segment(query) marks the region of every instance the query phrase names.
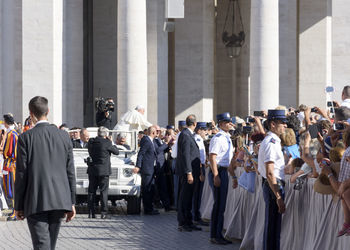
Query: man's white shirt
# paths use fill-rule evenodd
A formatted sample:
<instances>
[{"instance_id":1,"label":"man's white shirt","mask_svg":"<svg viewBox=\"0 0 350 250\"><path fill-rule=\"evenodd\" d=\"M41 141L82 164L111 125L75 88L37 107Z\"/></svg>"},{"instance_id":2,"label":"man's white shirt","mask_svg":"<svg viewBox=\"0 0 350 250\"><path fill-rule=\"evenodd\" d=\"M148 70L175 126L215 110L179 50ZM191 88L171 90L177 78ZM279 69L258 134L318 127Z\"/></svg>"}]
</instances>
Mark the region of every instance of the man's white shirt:
<instances>
[{"instance_id":1,"label":"man's white shirt","mask_svg":"<svg viewBox=\"0 0 350 250\"><path fill-rule=\"evenodd\" d=\"M181 133L180 131L176 136L176 138L175 142L172 147L172 150L171 155L173 159L177 158L177 145L178 139Z\"/></svg>"},{"instance_id":2,"label":"man's white shirt","mask_svg":"<svg viewBox=\"0 0 350 250\"><path fill-rule=\"evenodd\" d=\"M199 148L200 156L200 160L202 165L203 164L204 166L206 159L206 154L205 147L203 139L200 135L196 134L195 133L194 138Z\"/></svg>"},{"instance_id":3,"label":"man's white shirt","mask_svg":"<svg viewBox=\"0 0 350 250\"><path fill-rule=\"evenodd\" d=\"M262 177L267 178L266 175L266 168L265 163L269 162L273 162L274 164L274 173L275 177L283 181L285 177L284 172L285 165L284 158L281 146L281 141L279 137L274 133L270 132L268 132L266 136L262 142L260 146L258 158L258 170L262 176Z\"/></svg>"},{"instance_id":4,"label":"man's white shirt","mask_svg":"<svg viewBox=\"0 0 350 250\"><path fill-rule=\"evenodd\" d=\"M218 133L211 139L209 149L209 153L212 154L216 154L216 161L218 166L227 167L228 167L232 158L234 153L234 149L232 143L230 134L220 129Z\"/></svg>"}]
</instances>

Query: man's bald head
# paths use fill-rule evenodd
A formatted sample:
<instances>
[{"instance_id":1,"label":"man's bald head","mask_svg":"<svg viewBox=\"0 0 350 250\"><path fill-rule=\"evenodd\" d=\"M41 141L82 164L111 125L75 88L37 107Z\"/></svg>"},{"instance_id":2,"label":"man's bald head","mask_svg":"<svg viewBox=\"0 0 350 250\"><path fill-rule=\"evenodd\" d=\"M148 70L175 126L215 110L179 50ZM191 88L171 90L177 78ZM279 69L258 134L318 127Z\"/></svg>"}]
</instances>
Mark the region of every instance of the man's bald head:
<instances>
[{"instance_id":1,"label":"man's bald head","mask_svg":"<svg viewBox=\"0 0 350 250\"><path fill-rule=\"evenodd\" d=\"M151 125L153 126L150 126L147 130L149 136L153 138L155 138L157 134L157 127L155 125Z\"/></svg>"},{"instance_id":2,"label":"man's bald head","mask_svg":"<svg viewBox=\"0 0 350 250\"><path fill-rule=\"evenodd\" d=\"M80 131L80 138L83 142L87 143L89 140L89 133L87 129L86 128L82 128Z\"/></svg>"},{"instance_id":3,"label":"man's bald head","mask_svg":"<svg viewBox=\"0 0 350 250\"><path fill-rule=\"evenodd\" d=\"M194 114L190 114L192 115L187 116L186 121L186 126L189 127L196 127L197 122L196 120L196 116Z\"/></svg>"}]
</instances>

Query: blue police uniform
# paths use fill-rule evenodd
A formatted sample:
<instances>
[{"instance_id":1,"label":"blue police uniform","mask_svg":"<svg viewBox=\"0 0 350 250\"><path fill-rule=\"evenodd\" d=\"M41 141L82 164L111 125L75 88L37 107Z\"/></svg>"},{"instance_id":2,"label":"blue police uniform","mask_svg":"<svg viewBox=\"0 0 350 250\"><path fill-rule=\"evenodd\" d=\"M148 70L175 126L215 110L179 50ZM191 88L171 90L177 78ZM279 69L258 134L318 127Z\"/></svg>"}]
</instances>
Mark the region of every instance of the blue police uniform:
<instances>
[{"instance_id":1,"label":"blue police uniform","mask_svg":"<svg viewBox=\"0 0 350 250\"><path fill-rule=\"evenodd\" d=\"M229 182L227 169L233 156L234 150L230 136L230 134L221 130L210 140L209 154L216 154L216 161L218 169L218 174L221 182L220 187L214 187L214 176L212 172L209 173L209 184L213 190L214 198L213 210L212 210L210 230L210 239L223 240L224 238L222 234L224 219L224 215L228 190L228 184ZM228 113L218 114L217 117L218 122L225 121L231 122L230 114Z\"/></svg>"},{"instance_id":2,"label":"blue police uniform","mask_svg":"<svg viewBox=\"0 0 350 250\"><path fill-rule=\"evenodd\" d=\"M279 192L283 200L285 196L284 185L285 185L284 178L284 169L285 165L284 158L281 146L281 140L276 134L270 131L266 136L260 145L258 157L258 170L263 178L263 193L265 204L265 216L264 233L263 250L271 250L280 249L280 238L282 215L278 211L278 206L276 201L276 197L269 185L266 174L266 168L265 164L268 162L274 162L274 176L276 177L279 188ZM272 120L277 119L286 121L285 113L284 110L268 110L268 120Z\"/></svg>"},{"instance_id":3,"label":"blue police uniform","mask_svg":"<svg viewBox=\"0 0 350 250\"><path fill-rule=\"evenodd\" d=\"M194 222L197 223L204 225L204 224L207 225L207 223L203 223L201 219L200 209L201 199L203 187L203 182L202 182L195 178L194 183L193 204L193 214ZM200 154L201 168L202 173L205 177L205 170L206 152L204 144L203 139L199 134L194 134L194 138L198 146ZM197 129L206 129L206 126L207 127L205 122L197 122Z\"/></svg>"}]
</instances>

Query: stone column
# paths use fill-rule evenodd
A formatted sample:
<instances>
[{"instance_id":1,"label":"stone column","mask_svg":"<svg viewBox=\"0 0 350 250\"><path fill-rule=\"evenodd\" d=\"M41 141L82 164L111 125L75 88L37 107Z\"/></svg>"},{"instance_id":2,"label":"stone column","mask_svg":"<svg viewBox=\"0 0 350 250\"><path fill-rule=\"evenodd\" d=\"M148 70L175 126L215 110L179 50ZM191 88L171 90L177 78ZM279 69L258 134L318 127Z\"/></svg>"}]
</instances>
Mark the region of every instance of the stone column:
<instances>
[{"instance_id":1,"label":"stone column","mask_svg":"<svg viewBox=\"0 0 350 250\"><path fill-rule=\"evenodd\" d=\"M279 103L279 0L273 0L264 1L258 0L251 0L251 7L250 46L250 106L249 110L251 114L254 110L265 110L275 108Z\"/></svg>"},{"instance_id":2,"label":"stone column","mask_svg":"<svg viewBox=\"0 0 350 250\"><path fill-rule=\"evenodd\" d=\"M76 126L83 127L84 113L83 106L84 108L83 91L84 87L83 82L83 66L84 68L83 49L83 0L78 0L70 1L65 0L64 7L64 30L63 63L64 66L63 71L63 98L63 108L62 112L63 122L65 122L71 127Z\"/></svg>"},{"instance_id":3,"label":"stone column","mask_svg":"<svg viewBox=\"0 0 350 250\"><path fill-rule=\"evenodd\" d=\"M215 28L214 5L214 1L210 0L193 0L189 1L185 1L185 19L176 19L175 24L175 117L175 125L177 121L185 119L188 114L196 114L198 121L210 121L213 117L214 82L215 48Z\"/></svg>"},{"instance_id":4,"label":"stone column","mask_svg":"<svg viewBox=\"0 0 350 250\"><path fill-rule=\"evenodd\" d=\"M28 103L31 98L38 95L44 96L48 98L50 112L49 117L49 121L59 126L62 122L62 83L63 61L62 57L63 51L63 0L27 0L22 2L22 12L23 24L22 28L23 50L23 101L22 105L23 111L23 118L28 116Z\"/></svg>"},{"instance_id":5,"label":"stone column","mask_svg":"<svg viewBox=\"0 0 350 250\"><path fill-rule=\"evenodd\" d=\"M1 51L3 50L2 47L3 41L2 41L4 36L3 35L3 19L2 21L3 13L3 9L2 4L3 6L3 1L1 1L0 4L0 89L2 90L0 93L0 114L2 114L4 113L3 109L4 105L3 103L4 93L3 89L4 89L3 85L2 72L3 72L2 65L3 52Z\"/></svg>"},{"instance_id":6,"label":"stone column","mask_svg":"<svg viewBox=\"0 0 350 250\"><path fill-rule=\"evenodd\" d=\"M21 62L22 52L21 45L22 47L21 31L22 27L21 10L21 0L14 0L12 1L1 1L0 4L0 68L0 114L11 112L13 114L16 121L22 121L22 66Z\"/></svg>"},{"instance_id":7,"label":"stone column","mask_svg":"<svg viewBox=\"0 0 350 250\"><path fill-rule=\"evenodd\" d=\"M335 100L341 101L341 94L342 90L345 85L350 85L350 18L350 5L349 1L343 0L338 0L336 1L332 1L332 45L331 43L332 51L332 58L331 62L332 66L332 83L336 90L332 97Z\"/></svg>"},{"instance_id":8,"label":"stone column","mask_svg":"<svg viewBox=\"0 0 350 250\"><path fill-rule=\"evenodd\" d=\"M165 0L147 0L147 44L148 66L148 111L148 120L152 123L156 123L162 126L166 126L168 123L168 33L163 31L163 26L165 19Z\"/></svg>"},{"instance_id":9,"label":"stone column","mask_svg":"<svg viewBox=\"0 0 350 250\"><path fill-rule=\"evenodd\" d=\"M117 107L118 117L129 109L134 109L139 103L147 108L147 86L148 82L147 77L147 45L146 22L146 0L118 0L118 67L117 76L118 80Z\"/></svg>"},{"instance_id":10,"label":"stone column","mask_svg":"<svg viewBox=\"0 0 350 250\"><path fill-rule=\"evenodd\" d=\"M325 107L326 105L326 95L324 91L325 86L331 83L331 32L331 25L329 25L331 20L329 5L330 0L299 0L299 26L298 24L299 40L299 104L304 104L312 106Z\"/></svg>"},{"instance_id":11,"label":"stone column","mask_svg":"<svg viewBox=\"0 0 350 250\"><path fill-rule=\"evenodd\" d=\"M298 35L297 32L297 0L280 0L279 3L279 33L280 31L279 40L279 66L280 64L279 73L280 85L279 96L280 101L279 104L289 107L291 106L296 107L297 105L297 42Z\"/></svg>"}]
</instances>

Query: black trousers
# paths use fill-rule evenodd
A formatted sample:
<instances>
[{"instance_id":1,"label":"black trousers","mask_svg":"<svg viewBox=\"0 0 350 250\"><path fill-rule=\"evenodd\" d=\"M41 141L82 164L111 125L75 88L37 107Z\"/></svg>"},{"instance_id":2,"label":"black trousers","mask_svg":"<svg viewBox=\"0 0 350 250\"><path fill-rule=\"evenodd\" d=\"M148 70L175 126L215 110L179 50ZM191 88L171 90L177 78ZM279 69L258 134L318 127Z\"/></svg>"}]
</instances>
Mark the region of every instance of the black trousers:
<instances>
[{"instance_id":1,"label":"black trousers","mask_svg":"<svg viewBox=\"0 0 350 250\"><path fill-rule=\"evenodd\" d=\"M276 197L269 185L267 181L263 181L263 194L265 202L265 216L264 233L263 250L280 250L280 237L281 229L282 215L278 211L278 206L276 201ZM284 184L279 186L279 191L283 201L285 197Z\"/></svg>"},{"instance_id":2,"label":"black trousers","mask_svg":"<svg viewBox=\"0 0 350 250\"><path fill-rule=\"evenodd\" d=\"M153 205L154 185L154 176L152 175L141 174L141 190L144 212L149 212L153 211Z\"/></svg>"},{"instance_id":3,"label":"black trousers","mask_svg":"<svg viewBox=\"0 0 350 250\"><path fill-rule=\"evenodd\" d=\"M192 201L194 188L194 184L188 184L187 179L187 175L181 175L183 176L179 176L179 187L178 208L178 212L177 217L179 226L183 226L185 225L189 226L193 224L192 217Z\"/></svg>"},{"instance_id":4,"label":"black trousers","mask_svg":"<svg viewBox=\"0 0 350 250\"><path fill-rule=\"evenodd\" d=\"M156 177L155 180L156 186L159 194L160 200L161 200L164 207L165 208L169 208L170 206L170 195L168 191L168 188L166 176L164 172L159 172Z\"/></svg>"},{"instance_id":5,"label":"black trousers","mask_svg":"<svg viewBox=\"0 0 350 250\"><path fill-rule=\"evenodd\" d=\"M201 203L201 199L203 187L203 182L201 182L199 178L197 180L197 177L194 181L193 186L194 184L193 201L193 212L194 220L197 221L201 220L200 207Z\"/></svg>"},{"instance_id":6,"label":"black trousers","mask_svg":"<svg viewBox=\"0 0 350 250\"><path fill-rule=\"evenodd\" d=\"M213 190L214 202L211 217L211 224L210 222L211 229L210 234L210 238L223 238L222 232L224 223L224 216L228 191L228 182L229 184L227 168L223 167L219 167L218 172L221 182L220 187L214 187L213 175L211 170L208 177L209 184Z\"/></svg>"},{"instance_id":7,"label":"black trousers","mask_svg":"<svg viewBox=\"0 0 350 250\"><path fill-rule=\"evenodd\" d=\"M59 210L53 210L51 211L43 212L31 215L27 217L27 221L32 240L34 250L40 249L45 250L49 249L54 250L57 240L61 223L61 221L64 216L65 211Z\"/></svg>"},{"instance_id":8,"label":"black trousers","mask_svg":"<svg viewBox=\"0 0 350 250\"><path fill-rule=\"evenodd\" d=\"M90 212L95 213L95 208L94 210L96 192L98 187L99 187L100 191L101 209L101 214L106 214L108 211L108 196L109 180L109 176L99 176L89 175L88 199L88 204Z\"/></svg>"}]
</instances>

